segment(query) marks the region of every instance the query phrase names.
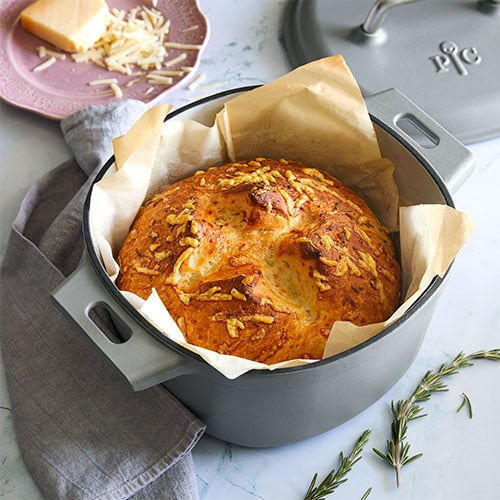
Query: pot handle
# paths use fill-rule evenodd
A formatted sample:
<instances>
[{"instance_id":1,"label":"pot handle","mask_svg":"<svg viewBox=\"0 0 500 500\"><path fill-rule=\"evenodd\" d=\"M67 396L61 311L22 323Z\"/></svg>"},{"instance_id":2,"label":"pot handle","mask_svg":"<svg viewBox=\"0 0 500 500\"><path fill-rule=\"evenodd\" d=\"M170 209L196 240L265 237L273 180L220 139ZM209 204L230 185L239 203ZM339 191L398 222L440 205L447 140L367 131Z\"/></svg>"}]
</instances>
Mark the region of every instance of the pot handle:
<instances>
[{"instance_id":1,"label":"pot handle","mask_svg":"<svg viewBox=\"0 0 500 500\"><path fill-rule=\"evenodd\" d=\"M394 129L398 131L407 147L418 157L427 161L436 171L452 194L464 183L474 170L474 157L468 149L446 130L403 94L396 89L389 89L378 93L367 96L365 100L369 113L375 121L389 132Z\"/></svg>"},{"instance_id":2,"label":"pot handle","mask_svg":"<svg viewBox=\"0 0 500 500\"><path fill-rule=\"evenodd\" d=\"M124 310L97 276L88 259L84 258L80 266L53 291L51 295L64 314L78 326L98 347L122 373L135 391L143 390L175 377L194 371L194 366L188 359L157 340ZM108 314L120 338L107 334L103 322L98 320L100 311Z\"/></svg>"}]
</instances>

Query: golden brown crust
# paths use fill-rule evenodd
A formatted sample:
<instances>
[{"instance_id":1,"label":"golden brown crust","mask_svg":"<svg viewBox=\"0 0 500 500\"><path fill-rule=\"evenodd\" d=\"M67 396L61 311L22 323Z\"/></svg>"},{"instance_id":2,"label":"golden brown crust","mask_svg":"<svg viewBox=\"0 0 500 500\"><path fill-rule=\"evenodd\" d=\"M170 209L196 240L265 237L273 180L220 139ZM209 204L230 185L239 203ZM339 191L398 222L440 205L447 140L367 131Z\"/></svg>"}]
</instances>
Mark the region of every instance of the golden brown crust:
<instances>
[{"instance_id":1,"label":"golden brown crust","mask_svg":"<svg viewBox=\"0 0 500 500\"><path fill-rule=\"evenodd\" d=\"M382 321L388 318L400 302L400 269L389 234L361 198L328 174L292 161L259 159L246 162L231 163L200 172L173 185L154 197L142 207L118 255L121 271L117 281L118 287L147 299L153 286L190 343L220 352L267 363L299 358L320 359L334 320L347 320L359 325Z\"/></svg>"}]
</instances>

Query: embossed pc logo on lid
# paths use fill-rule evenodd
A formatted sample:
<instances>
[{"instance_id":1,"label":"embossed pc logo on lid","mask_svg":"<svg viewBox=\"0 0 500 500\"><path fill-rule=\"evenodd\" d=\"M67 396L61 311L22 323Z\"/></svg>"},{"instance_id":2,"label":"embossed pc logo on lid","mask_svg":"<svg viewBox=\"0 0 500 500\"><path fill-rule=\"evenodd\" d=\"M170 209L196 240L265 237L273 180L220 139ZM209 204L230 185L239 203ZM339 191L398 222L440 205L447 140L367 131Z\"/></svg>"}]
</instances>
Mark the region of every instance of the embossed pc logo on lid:
<instances>
[{"instance_id":1,"label":"embossed pc logo on lid","mask_svg":"<svg viewBox=\"0 0 500 500\"><path fill-rule=\"evenodd\" d=\"M450 68L454 68L458 73L460 75L468 75L467 67L473 65L477 65L481 63L482 59L476 47L473 46L460 49L456 43L452 41L443 41L439 46L442 53L428 58L434 63L437 73L449 72Z\"/></svg>"}]
</instances>

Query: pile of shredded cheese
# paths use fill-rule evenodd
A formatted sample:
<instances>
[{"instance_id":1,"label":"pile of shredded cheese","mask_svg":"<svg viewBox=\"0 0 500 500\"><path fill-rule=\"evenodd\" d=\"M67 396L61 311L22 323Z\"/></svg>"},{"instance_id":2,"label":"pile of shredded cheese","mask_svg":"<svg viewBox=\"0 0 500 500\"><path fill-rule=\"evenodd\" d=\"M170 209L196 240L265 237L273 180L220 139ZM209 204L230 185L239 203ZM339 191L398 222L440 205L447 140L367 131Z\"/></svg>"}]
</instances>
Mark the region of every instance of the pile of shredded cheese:
<instances>
[{"instance_id":1,"label":"pile of shredded cheese","mask_svg":"<svg viewBox=\"0 0 500 500\"><path fill-rule=\"evenodd\" d=\"M191 71L193 67L183 67L179 70L169 70L169 68L187 58L186 51L169 59L169 49L192 50L200 50L203 46L194 44L187 44L172 42L167 40L170 29L170 20L164 18L163 14L153 7L140 6L132 8L128 12L114 8L110 11L108 25L105 33L92 48L83 53L72 53L71 58L78 63L86 63L90 62L109 71L114 71L133 77L125 83L125 87L129 87L146 80L151 86L158 85L168 86L174 83L174 77L180 77ZM42 71L53 65L59 59L65 59L64 54L55 52L44 47L37 47L39 57L49 57L32 70L36 72ZM117 97L122 97L123 93L116 78L89 81L89 86L108 85ZM199 27L192 26L183 31L191 31ZM151 87L145 93L149 93L155 89Z\"/></svg>"},{"instance_id":2,"label":"pile of shredded cheese","mask_svg":"<svg viewBox=\"0 0 500 500\"><path fill-rule=\"evenodd\" d=\"M127 12L115 9L110 12L108 26L105 33L92 48L84 53L71 55L73 59L78 62L90 61L109 70L130 75L135 67L139 67L144 70L159 69L167 54L167 51L163 44L170 28L170 21L164 19L162 14L154 8L136 7Z\"/></svg>"}]
</instances>

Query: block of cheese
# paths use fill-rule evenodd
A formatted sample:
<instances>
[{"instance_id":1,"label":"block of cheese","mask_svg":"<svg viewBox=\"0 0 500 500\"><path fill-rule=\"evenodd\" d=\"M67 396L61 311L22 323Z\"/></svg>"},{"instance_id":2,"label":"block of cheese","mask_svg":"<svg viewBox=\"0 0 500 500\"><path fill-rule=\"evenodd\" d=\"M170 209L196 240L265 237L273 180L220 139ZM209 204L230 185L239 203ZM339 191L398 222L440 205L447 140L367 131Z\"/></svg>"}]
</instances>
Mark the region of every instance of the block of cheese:
<instances>
[{"instance_id":1,"label":"block of cheese","mask_svg":"<svg viewBox=\"0 0 500 500\"><path fill-rule=\"evenodd\" d=\"M65 51L72 52L84 52L94 45L97 40L105 33L108 20L109 8L104 0L38 0L23 10L21 14L21 23L25 30Z\"/></svg>"}]
</instances>

